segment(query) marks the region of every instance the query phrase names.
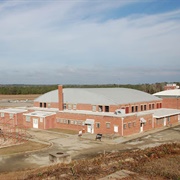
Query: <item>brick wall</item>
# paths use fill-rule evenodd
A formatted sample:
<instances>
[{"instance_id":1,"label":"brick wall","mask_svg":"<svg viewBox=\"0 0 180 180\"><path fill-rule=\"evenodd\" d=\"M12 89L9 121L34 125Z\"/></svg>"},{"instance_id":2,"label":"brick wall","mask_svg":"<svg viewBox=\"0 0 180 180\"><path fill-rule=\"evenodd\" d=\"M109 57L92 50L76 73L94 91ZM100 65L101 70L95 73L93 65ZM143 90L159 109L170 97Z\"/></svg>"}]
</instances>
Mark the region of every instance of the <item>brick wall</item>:
<instances>
[{"instance_id":1,"label":"brick wall","mask_svg":"<svg viewBox=\"0 0 180 180\"><path fill-rule=\"evenodd\" d=\"M30 116L30 118L27 122L26 117L27 116L23 115L23 123L26 127L31 128L33 128L33 119L37 119L38 121L38 129L47 129L54 128L56 117L56 115L52 115L50 116L44 117Z\"/></svg>"},{"instance_id":2,"label":"brick wall","mask_svg":"<svg viewBox=\"0 0 180 180\"><path fill-rule=\"evenodd\" d=\"M40 103L42 103L42 107L44 108L44 103L46 103L46 108L59 108L59 103L51 102L34 102L34 107L40 107Z\"/></svg>"},{"instance_id":3,"label":"brick wall","mask_svg":"<svg viewBox=\"0 0 180 180\"><path fill-rule=\"evenodd\" d=\"M163 98L163 108L169 108L176 109L180 109L180 97L176 98L177 97L170 97L172 98L168 97L170 98Z\"/></svg>"}]
</instances>

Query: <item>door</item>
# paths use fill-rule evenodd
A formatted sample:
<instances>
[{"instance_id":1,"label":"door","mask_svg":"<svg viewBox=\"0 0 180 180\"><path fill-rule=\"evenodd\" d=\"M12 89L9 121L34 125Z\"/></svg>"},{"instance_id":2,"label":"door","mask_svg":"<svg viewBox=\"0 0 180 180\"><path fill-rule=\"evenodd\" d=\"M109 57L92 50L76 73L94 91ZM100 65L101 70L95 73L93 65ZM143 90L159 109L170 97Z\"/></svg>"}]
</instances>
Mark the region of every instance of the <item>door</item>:
<instances>
[{"instance_id":1,"label":"door","mask_svg":"<svg viewBox=\"0 0 180 180\"><path fill-rule=\"evenodd\" d=\"M140 123L140 132L143 132L143 123Z\"/></svg>"},{"instance_id":2,"label":"door","mask_svg":"<svg viewBox=\"0 0 180 180\"><path fill-rule=\"evenodd\" d=\"M164 126L166 126L167 118L164 118Z\"/></svg>"},{"instance_id":3,"label":"door","mask_svg":"<svg viewBox=\"0 0 180 180\"><path fill-rule=\"evenodd\" d=\"M92 123L91 125L87 125L87 131L88 133L92 133L93 135L94 131L94 125Z\"/></svg>"},{"instance_id":4,"label":"door","mask_svg":"<svg viewBox=\"0 0 180 180\"><path fill-rule=\"evenodd\" d=\"M118 126L116 125L114 125L114 132L117 133L118 133Z\"/></svg>"},{"instance_id":5,"label":"door","mask_svg":"<svg viewBox=\"0 0 180 180\"><path fill-rule=\"evenodd\" d=\"M33 128L38 128L38 119L37 118L33 118Z\"/></svg>"}]
</instances>

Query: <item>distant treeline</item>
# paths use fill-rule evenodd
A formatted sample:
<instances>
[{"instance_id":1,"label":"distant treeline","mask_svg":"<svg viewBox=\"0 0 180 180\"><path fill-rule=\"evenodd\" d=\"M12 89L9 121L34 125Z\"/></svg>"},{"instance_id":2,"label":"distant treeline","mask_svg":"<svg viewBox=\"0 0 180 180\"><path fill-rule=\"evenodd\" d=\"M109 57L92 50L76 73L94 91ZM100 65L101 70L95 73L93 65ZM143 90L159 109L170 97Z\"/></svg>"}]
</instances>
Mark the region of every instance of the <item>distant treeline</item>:
<instances>
[{"instance_id":1,"label":"distant treeline","mask_svg":"<svg viewBox=\"0 0 180 180\"><path fill-rule=\"evenodd\" d=\"M130 84L106 84L82 85L63 85L63 88L116 88L114 87L129 88L134 89L146 92L150 94L152 94L164 90L164 86L168 83L166 82L161 82L163 83L145 84L134 84L136 85ZM0 85L0 94L10 95L27 94L43 94L50 91L54 90L58 88L58 85ZM180 86L180 82L172 82L175 84L179 86Z\"/></svg>"}]
</instances>

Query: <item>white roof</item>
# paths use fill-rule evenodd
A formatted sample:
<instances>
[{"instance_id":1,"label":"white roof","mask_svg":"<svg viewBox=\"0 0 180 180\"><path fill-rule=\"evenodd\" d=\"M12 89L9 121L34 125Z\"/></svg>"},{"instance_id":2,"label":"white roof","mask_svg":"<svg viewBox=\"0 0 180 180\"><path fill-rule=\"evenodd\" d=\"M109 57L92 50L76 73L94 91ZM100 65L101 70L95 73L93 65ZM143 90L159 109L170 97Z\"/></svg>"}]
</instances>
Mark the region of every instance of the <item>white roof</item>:
<instances>
[{"instance_id":1,"label":"white roof","mask_svg":"<svg viewBox=\"0 0 180 180\"><path fill-rule=\"evenodd\" d=\"M27 110L23 109L11 108L7 108L9 109L0 109L0 112L5 113L10 113L14 114L27 112Z\"/></svg>"},{"instance_id":2,"label":"white roof","mask_svg":"<svg viewBox=\"0 0 180 180\"><path fill-rule=\"evenodd\" d=\"M170 116L180 114L180 110L176 109L162 108L158 109L157 109L145 111L137 113L139 115L137 116L148 114L153 114L153 117L156 118L161 118Z\"/></svg>"},{"instance_id":3,"label":"white roof","mask_svg":"<svg viewBox=\"0 0 180 180\"><path fill-rule=\"evenodd\" d=\"M150 101L154 101L161 100L161 99L152 95L138 90L125 88L64 88L63 91L63 95L64 103L72 103L76 104L80 103L84 104L105 105L122 104L133 103ZM54 102L58 103L58 90L54 90L43 95L34 100L37 102Z\"/></svg>"},{"instance_id":4,"label":"white roof","mask_svg":"<svg viewBox=\"0 0 180 180\"><path fill-rule=\"evenodd\" d=\"M57 113L51 112L39 111L36 111L32 112L24 114L26 116L30 116L41 117L45 117L50 116L55 114Z\"/></svg>"},{"instance_id":5,"label":"white roof","mask_svg":"<svg viewBox=\"0 0 180 180\"><path fill-rule=\"evenodd\" d=\"M179 97L180 95L180 89L175 89L171 90L166 90L159 92L158 92L152 95L156 96L160 96L158 97L165 96L170 96Z\"/></svg>"},{"instance_id":6,"label":"white roof","mask_svg":"<svg viewBox=\"0 0 180 180\"><path fill-rule=\"evenodd\" d=\"M41 111L46 111L53 112L57 112L60 110L57 108L50 108L36 107L29 107L28 110Z\"/></svg>"}]
</instances>

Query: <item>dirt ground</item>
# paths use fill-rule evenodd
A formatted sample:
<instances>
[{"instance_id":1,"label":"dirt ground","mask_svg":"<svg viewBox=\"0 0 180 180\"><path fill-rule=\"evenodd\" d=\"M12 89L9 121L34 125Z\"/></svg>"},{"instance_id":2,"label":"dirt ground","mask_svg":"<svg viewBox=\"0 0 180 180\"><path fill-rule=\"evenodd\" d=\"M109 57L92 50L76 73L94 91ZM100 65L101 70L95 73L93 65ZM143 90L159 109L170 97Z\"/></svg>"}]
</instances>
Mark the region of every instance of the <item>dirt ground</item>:
<instances>
[{"instance_id":1,"label":"dirt ground","mask_svg":"<svg viewBox=\"0 0 180 180\"><path fill-rule=\"evenodd\" d=\"M33 106L33 100L41 95L36 95L32 94L34 95L0 95L0 108L18 107L28 107Z\"/></svg>"},{"instance_id":2,"label":"dirt ground","mask_svg":"<svg viewBox=\"0 0 180 180\"><path fill-rule=\"evenodd\" d=\"M95 140L95 135L91 134L85 134L80 138L76 135L61 133L50 131L44 131L40 130L30 129L29 132L32 136L32 140L39 143L49 143L52 145L47 148L40 151L35 151L30 152L11 155L1 156L0 161L0 173L4 172L15 171L34 168L52 165L49 159L49 153L55 153L59 152L66 153L70 154L73 160L85 158L87 159L95 156L100 153L111 152L128 151L134 149L144 149L148 147L152 147L157 146L164 143L175 142L180 142L180 125L172 127L146 132L132 136L125 137L121 137L114 139L110 139L102 138L102 141Z\"/></svg>"}]
</instances>

